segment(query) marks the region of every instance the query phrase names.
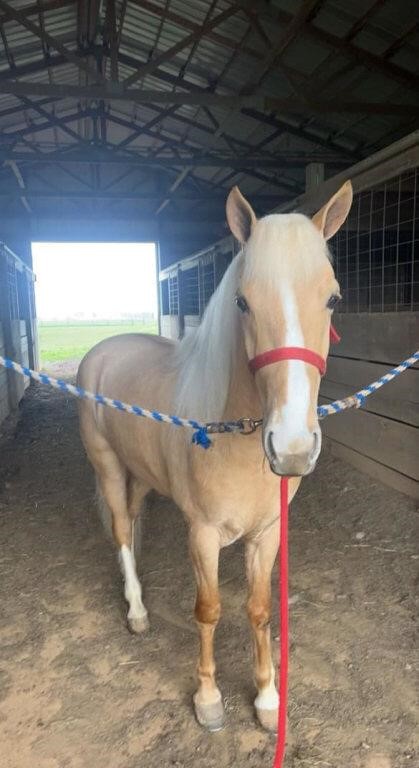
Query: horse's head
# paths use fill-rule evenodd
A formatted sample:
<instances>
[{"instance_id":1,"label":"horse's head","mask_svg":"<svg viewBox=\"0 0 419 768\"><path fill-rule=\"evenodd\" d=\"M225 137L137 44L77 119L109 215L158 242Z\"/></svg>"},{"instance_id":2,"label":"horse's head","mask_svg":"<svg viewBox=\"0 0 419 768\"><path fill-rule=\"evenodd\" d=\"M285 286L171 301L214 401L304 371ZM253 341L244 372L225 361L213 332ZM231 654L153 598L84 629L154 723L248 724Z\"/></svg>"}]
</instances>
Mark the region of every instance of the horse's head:
<instances>
[{"instance_id":1,"label":"horse's head","mask_svg":"<svg viewBox=\"0 0 419 768\"><path fill-rule=\"evenodd\" d=\"M285 347L306 348L327 359L332 309L340 298L339 286L335 278L326 241L334 235L346 219L352 202L352 185L347 182L312 219L300 214L273 214L257 220L252 208L236 187L230 192L227 202L227 219L232 232L242 245L243 255L236 296L237 311L240 312L246 353L249 360L269 350ZM262 367L255 372L255 381L263 412L263 447L273 472L280 475L305 475L312 472L320 452L321 434L317 417L317 402L321 374L316 366L300 360L288 359Z\"/></svg>"}]
</instances>

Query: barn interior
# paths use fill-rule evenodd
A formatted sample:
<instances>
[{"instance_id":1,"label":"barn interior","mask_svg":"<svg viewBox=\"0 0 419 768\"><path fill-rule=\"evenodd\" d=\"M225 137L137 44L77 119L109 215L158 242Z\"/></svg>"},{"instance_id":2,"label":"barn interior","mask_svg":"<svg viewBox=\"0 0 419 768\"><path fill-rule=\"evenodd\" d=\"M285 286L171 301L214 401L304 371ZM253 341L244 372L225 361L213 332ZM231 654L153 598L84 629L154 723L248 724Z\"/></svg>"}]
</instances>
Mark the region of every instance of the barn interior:
<instances>
[{"instance_id":1,"label":"barn interior","mask_svg":"<svg viewBox=\"0 0 419 768\"><path fill-rule=\"evenodd\" d=\"M311 215L350 177L355 193L351 216L331 245L344 298L335 322L343 341L332 350L321 391L322 403L346 396L376 379L417 349L419 334L419 101L419 21L417 0L352 0L36 0L0 1L0 355L39 368L31 242L156 242L158 251L160 333L175 339L193 331L238 247L226 228L225 203L230 188L237 184L258 215L295 210ZM222 566L227 618L220 632L219 651L226 683L230 728L212 739L200 731L189 710L193 671L187 665L196 647L190 613L194 596L182 525L167 502L157 499L145 523L146 556L140 565L155 627L145 640L123 635L123 607L114 555L95 518L92 481L78 442L74 403L59 393L50 395L0 367L0 516L3 525L4 609L0 632L5 647L3 732L7 767L116 766L235 766L238 762L257 768L271 761L275 742L253 726L250 683L238 686L248 673L243 650L249 650L239 592L243 592L241 550L237 546ZM291 678L290 730L287 767L407 768L418 759L417 710L412 682L416 507L419 496L419 406L417 365L368 401L364 409L327 420L324 462L298 498L292 532L295 666ZM167 549L173 546L174 560L169 565Z\"/></svg>"}]
</instances>

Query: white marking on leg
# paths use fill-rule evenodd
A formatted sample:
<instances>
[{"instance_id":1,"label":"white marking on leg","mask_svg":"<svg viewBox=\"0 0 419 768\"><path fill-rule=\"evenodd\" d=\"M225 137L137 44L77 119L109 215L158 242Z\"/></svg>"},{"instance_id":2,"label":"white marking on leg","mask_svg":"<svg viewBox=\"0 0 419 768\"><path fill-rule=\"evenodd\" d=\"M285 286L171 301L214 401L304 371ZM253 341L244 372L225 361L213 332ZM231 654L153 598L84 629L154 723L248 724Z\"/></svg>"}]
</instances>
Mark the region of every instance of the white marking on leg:
<instances>
[{"instance_id":1,"label":"white marking on leg","mask_svg":"<svg viewBox=\"0 0 419 768\"><path fill-rule=\"evenodd\" d=\"M147 612L142 601L142 594L141 585L137 576L134 556L128 546L123 545L120 550L120 563L125 585L124 592L125 598L129 604L128 619L141 619L147 616Z\"/></svg>"},{"instance_id":2,"label":"white marking on leg","mask_svg":"<svg viewBox=\"0 0 419 768\"><path fill-rule=\"evenodd\" d=\"M275 684L275 673L272 665L271 675L271 679L268 685L262 689L260 689L254 703L256 708L264 710L276 710L279 705L279 696Z\"/></svg>"}]
</instances>

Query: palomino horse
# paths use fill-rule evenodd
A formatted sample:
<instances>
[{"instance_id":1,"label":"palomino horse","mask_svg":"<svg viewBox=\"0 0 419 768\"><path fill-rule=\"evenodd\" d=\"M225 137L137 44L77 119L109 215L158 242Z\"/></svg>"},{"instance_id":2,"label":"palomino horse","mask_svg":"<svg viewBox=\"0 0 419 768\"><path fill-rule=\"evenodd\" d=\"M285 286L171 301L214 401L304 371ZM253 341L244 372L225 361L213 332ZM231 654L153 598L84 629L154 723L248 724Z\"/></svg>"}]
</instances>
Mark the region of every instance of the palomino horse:
<instances>
[{"instance_id":1,"label":"palomino horse","mask_svg":"<svg viewBox=\"0 0 419 768\"><path fill-rule=\"evenodd\" d=\"M82 440L96 473L100 493L112 517L113 534L118 547L127 603L129 629L139 633L149 625L134 557L134 525L147 493L152 489L174 500L188 522L190 551L197 583L195 614L200 636L197 691L193 699L198 722L214 731L224 722L223 700L216 682L213 649L214 633L219 618L218 563L220 549L244 537L248 591L247 611L253 632L257 718L266 729L276 729L278 701L270 642L271 574L279 543L278 509L279 484L277 475L290 476L289 498L294 497L302 477L312 471L320 452L321 438L316 409L320 379L318 368L299 359L280 361L251 373L248 361L274 347L305 347L325 359L328 353L331 312L340 295L326 243L345 221L352 202L352 187L348 181L311 220L302 214L273 214L257 220L252 208L235 187L227 199L227 219L232 233L242 245L210 302L199 328L179 342L141 334L125 335L102 341L87 354L79 368L78 385L146 408L206 421L239 419L243 416L263 418L262 437L226 434L213 439L213 446L207 451L192 445L190 432L173 426L129 417L85 399L79 403Z\"/></svg>"}]
</instances>

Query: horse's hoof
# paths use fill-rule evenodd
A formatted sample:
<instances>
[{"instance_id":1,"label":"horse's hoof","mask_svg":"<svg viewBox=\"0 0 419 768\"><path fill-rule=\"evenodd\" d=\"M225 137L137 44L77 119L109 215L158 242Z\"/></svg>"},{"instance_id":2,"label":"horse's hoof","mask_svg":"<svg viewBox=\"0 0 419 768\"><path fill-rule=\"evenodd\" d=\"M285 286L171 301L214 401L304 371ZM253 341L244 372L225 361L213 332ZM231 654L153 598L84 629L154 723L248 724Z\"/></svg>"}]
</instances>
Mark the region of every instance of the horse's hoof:
<instances>
[{"instance_id":1,"label":"horse's hoof","mask_svg":"<svg viewBox=\"0 0 419 768\"><path fill-rule=\"evenodd\" d=\"M278 709L262 709L255 706L256 715L259 723L266 731L273 732L277 732L278 728Z\"/></svg>"},{"instance_id":2,"label":"horse's hoof","mask_svg":"<svg viewBox=\"0 0 419 768\"><path fill-rule=\"evenodd\" d=\"M141 634L149 629L149 622L147 614L139 618L135 618L127 617L127 623L129 631L134 634Z\"/></svg>"},{"instance_id":3,"label":"horse's hoof","mask_svg":"<svg viewBox=\"0 0 419 768\"><path fill-rule=\"evenodd\" d=\"M225 721L225 714L222 700L208 704L198 703L194 698L194 705L195 713L198 723L209 731L214 732L220 731L224 727Z\"/></svg>"}]
</instances>

